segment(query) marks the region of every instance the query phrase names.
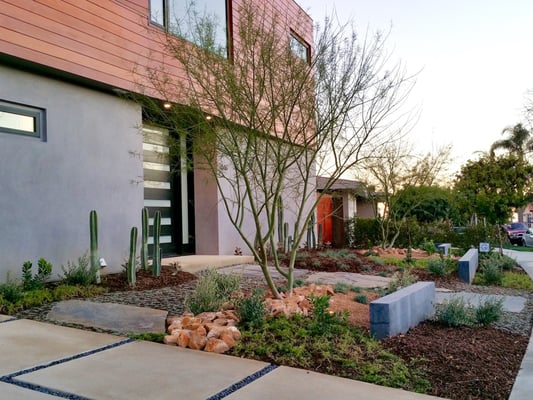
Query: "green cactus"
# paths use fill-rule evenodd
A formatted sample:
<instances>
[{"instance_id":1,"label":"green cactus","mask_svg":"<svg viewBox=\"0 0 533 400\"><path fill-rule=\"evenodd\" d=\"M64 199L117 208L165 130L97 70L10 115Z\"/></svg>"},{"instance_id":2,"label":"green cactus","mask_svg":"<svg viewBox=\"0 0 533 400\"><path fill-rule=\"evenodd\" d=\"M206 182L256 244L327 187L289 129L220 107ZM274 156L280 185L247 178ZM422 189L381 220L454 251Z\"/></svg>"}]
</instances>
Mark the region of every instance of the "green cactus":
<instances>
[{"instance_id":1,"label":"green cactus","mask_svg":"<svg viewBox=\"0 0 533 400\"><path fill-rule=\"evenodd\" d=\"M91 210L90 213L90 263L91 269L96 275L96 283L100 283L100 269L98 251L98 227L97 214L95 210Z\"/></svg>"},{"instance_id":2,"label":"green cactus","mask_svg":"<svg viewBox=\"0 0 533 400\"><path fill-rule=\"evenodd\" d=\"M145 208L142 209L141 244L141 268L148 271L148 236L149 232L148 231L149 227L148 222L149 221L148 210Z\"/></svg>"},{"instance_id":3,"label":"green cactus","mask_svg":"<svg viewBox=\"0 0 533 400\"><path fill-rule=\"evenodd\" d=\"M131 286L135 285L136 281L136 257L137 235L137 227L132 227L130 235L130 246L129 259L127 267L127 277L129 285Z\"/></svg>"},{"instance_id":4,"label":"green cactus","mask_svg":"<svg viewBox=\"0 0 533 400\"><path fill-rule=\"evenodd\" d=\"M154 217L153 237L154 239L153 247L152 268L152 273L156 276L160 276L161 272L161 251L160 244L161 222L161 215L160 211L156 211Z\"/></svg>"}]
</instances>

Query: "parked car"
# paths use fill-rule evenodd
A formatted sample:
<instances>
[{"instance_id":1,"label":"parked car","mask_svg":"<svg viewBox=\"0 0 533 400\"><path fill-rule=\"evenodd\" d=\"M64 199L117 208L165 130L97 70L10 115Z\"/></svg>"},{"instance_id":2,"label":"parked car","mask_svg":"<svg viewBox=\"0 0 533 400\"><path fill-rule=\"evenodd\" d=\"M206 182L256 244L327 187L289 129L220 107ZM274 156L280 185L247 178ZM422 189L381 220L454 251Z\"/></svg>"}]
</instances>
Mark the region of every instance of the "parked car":
<instances>
[{"instance_id":1,"label":"parked car","mask_svg":"<svg viewBox=\"0 0 533 400\"><path fill-rule=\"evenodd\" d=\"M527 225L522 223L511 223L510 225L506 225L503 227L511 244L523 245L524 241L524 236L529 229Z\"/></svg>"},{"instance_id":2,"label":"parked car","mask_svg":"<svg viewBox=\"0 0 533 400\"><path fill-rule=\"evenodd\" d=\"M523 236L522 241L522 245L525 246L529 247L533 247L533 228L529 228Z\"/></svg>"}]
</instances>

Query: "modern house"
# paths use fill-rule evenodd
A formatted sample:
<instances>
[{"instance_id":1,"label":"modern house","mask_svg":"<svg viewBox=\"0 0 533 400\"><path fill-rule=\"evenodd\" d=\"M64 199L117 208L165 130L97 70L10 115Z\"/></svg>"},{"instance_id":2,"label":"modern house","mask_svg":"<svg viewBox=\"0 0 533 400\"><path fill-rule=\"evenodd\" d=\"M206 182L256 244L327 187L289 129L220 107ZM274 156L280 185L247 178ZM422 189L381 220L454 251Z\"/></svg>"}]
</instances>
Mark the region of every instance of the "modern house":
<instances>
[{"instance_id":1,"label":"modern house","mask_svg":"<svg viewBox=\"0 0 533 400\"><path fill-rule=\"evenodd\" d=\"M354 217L367 218L376 218L376 207L373 203L367 188L362 182L346 179L337 179L322 196L317 206L317 224L322 226L322 243L329 243L334 247L342 247L345 243L345 222L349 219ZM323 192L328 181L328 178L317 176L317 192Z\"/></svg>"},{"instance_id":2,"label":"modern house","mask_svg":"<svg viewBox=\"0 0 533 400\"><path fill-rule=\"evenodd\" d=\"M123 93L138 92L146 80L142 66L163 63L174 79L182 79L181 67L165 51L160 39L167 31L172 33L173 23L184 11L184 0L70 0L54 1L0 0L0 255L0 281L5 279L7 271L18 273L23 262L43 257L57 267L82 255L89 248L89 211L97 210L99 222L99 250L111 270L118 271L127 253L130 227L140 226L141 208L148 207L151 217L155 210L161 210L163 254L233 254L235 247L244 248L241 239L229 222L220 201L216 186L203 170L194 167L177 174L171 174L170 163L181 162L160 156L168 152L167 137L173 134L145 116L142 107L126 98ZM299 56L309 56L312 42L312 19L292 0L251 0L287 15L286 21L305 21L296 26L286 25L286 37ZM228 48L228 59L239 50L239 43L232 41L232 33L237 30L236 14L243 0L197 0L195 4L217 16L225 31L216 38ZM161 104L167 101L178 103L178 98L160 98Z\"/></svg>"}]
</instances>

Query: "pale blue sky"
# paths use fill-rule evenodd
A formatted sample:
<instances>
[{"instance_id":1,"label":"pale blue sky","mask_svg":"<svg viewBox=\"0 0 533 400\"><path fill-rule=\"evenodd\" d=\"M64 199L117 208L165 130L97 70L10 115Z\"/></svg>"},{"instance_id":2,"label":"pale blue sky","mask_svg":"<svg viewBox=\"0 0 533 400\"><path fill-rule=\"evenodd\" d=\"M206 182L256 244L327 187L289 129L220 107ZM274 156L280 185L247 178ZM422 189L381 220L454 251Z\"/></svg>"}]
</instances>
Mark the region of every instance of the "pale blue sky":
<instances>
[{"instance_id":1,"label":"pale blue sky","mask_svg":"<svg viewBox=\"0 0 533 400\"><path fill-rule=\"evenodd\" d=\"M521 121L523 117L522 110L527 90L533 88L533 0L334 0L330 1L310 0L296 0L317 21L322 21L326 12L330 14L334 7L341 18L353 17L360 33L368 29L386 31L392 26L388 47L393 53L393 59L402 61L410 74L420 71L415 88L410 97L410 105L415 106L420 105L422 114L418 123L411 133L412 140L424 151L438 145L452 143L457 166L473 156L476 150L488 150L492 142L501 138L501 129Z\"/></svg>"}]
</instances>

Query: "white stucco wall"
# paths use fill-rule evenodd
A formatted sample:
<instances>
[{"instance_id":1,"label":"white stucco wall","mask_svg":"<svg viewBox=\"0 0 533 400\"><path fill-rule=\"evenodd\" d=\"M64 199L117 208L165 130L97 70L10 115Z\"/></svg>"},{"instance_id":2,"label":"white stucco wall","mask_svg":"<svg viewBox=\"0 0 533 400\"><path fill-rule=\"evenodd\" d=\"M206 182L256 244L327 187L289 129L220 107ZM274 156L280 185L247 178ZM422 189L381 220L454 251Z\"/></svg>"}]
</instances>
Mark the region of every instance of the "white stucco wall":
<instances>
[{"instance_id":1,"label":"white stucco wall","mask_svg":"<svg viewBox=\"0 0 533 400\"><path fill-rule=\"evenodd\" d=\"M89 210L97 209L99 220L99 254L106 259L110 270L119 271L128 247L130 227L140 225L140 211L143 206L142 136L138 128L141 124L141 112L139 107L117 97L59 81L0 66L0 99L46 109L47 141L13 134L0 133L0 271L0 281L5 280L7 270L18 276L23 262L30 259L35 265L38 258L43 257L53 264L54 273L61 273L61 265L74 260L89 249Z\"/></svg>"}]
</instances>

